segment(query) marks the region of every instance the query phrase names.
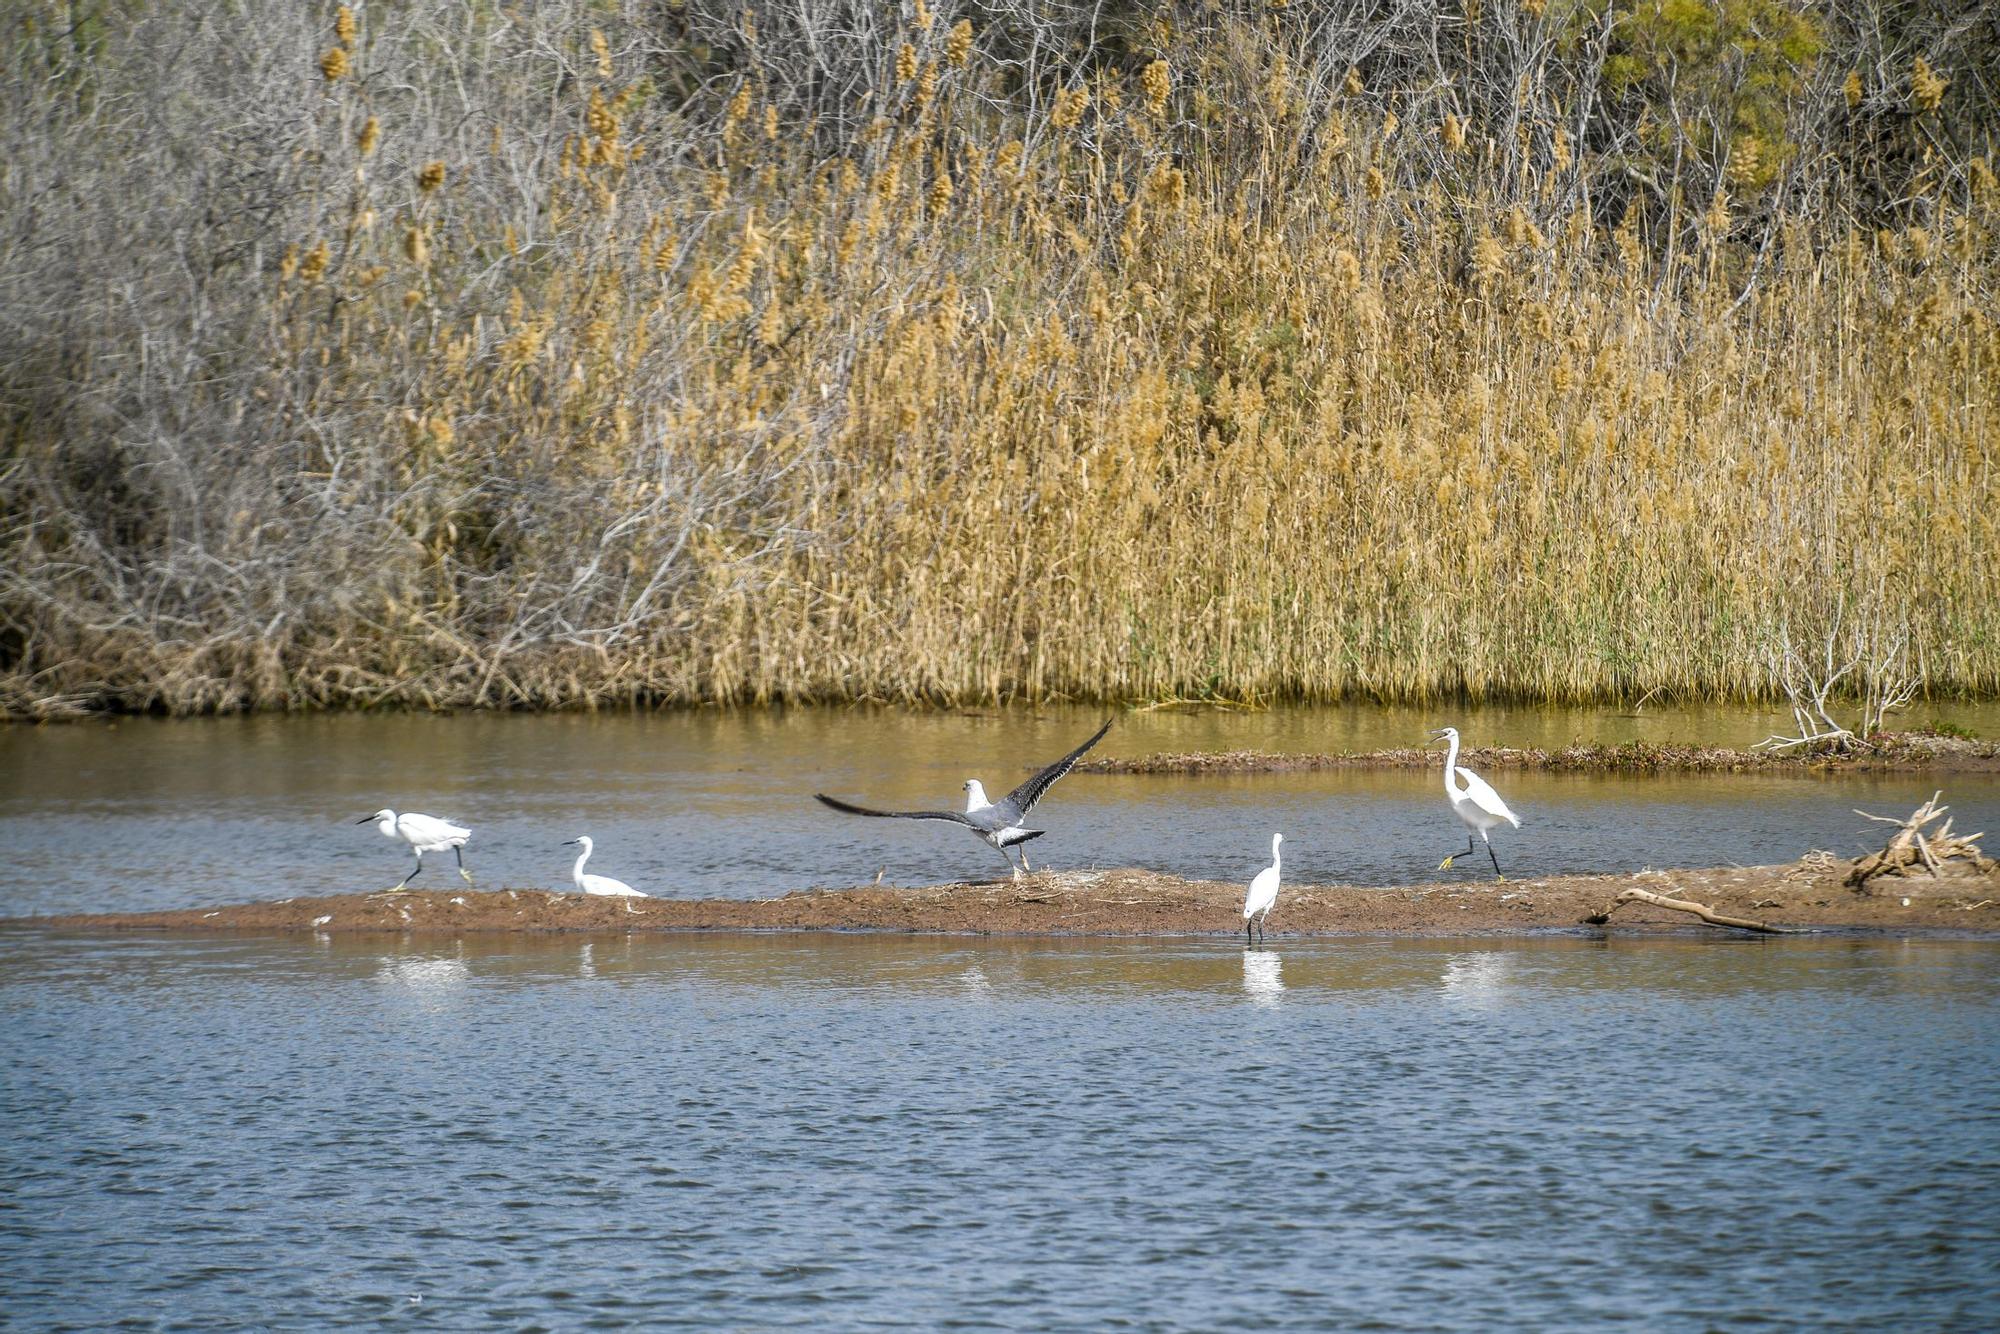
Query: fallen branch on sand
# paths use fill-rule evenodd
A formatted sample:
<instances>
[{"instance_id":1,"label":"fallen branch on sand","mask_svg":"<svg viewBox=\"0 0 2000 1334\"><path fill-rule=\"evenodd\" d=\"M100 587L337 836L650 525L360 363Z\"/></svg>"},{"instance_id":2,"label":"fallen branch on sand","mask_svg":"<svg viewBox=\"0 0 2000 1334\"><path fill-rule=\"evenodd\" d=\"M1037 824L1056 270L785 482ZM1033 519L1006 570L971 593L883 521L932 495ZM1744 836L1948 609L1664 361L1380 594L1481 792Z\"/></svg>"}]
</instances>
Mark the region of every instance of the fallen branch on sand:
<instances>
[{"instance_id":1,"label":"fallen branch on sand","mask_svg":"<svg viewBox=\"0 0 2000 1334\"><path fill-rule=\"evenodd\" d=\"M1855 813L1871 820L1898 826L1882 850L1855 861L1844 882L1857 891L1866 892L1871 879L1885 875L1904 876L1921 866L1933 879L1940 874L1943 861L1968 860L1974 870L1983 871L1990 865L1977 844L1983 833L1966 836L1952 836L1950 819L1927 835L1924 827L1943 816L1951 808L1938 805L1941 789L1906 819L1874 815L1857 809Z\"/></svg>"},{"instance_id":2,"label":"fallen branch on sand","mask_svg":"<svg viewBox=\"0 0 2000 1334\"><path fill-rule=\"evenodd\" d=\"M1677 899L1635 888L1629 888L1620 892L1612 903L1600 912L1581 919L1585 924L1606 925L1613 910L1630 903L1640 902L1667 909L1689 913L1712 925L1770 934L1785 934L1796 933L1791 929L1772 926L1763 922L1718 914L1712 908L1689 900Z\"/></svg>"}]
</instances>

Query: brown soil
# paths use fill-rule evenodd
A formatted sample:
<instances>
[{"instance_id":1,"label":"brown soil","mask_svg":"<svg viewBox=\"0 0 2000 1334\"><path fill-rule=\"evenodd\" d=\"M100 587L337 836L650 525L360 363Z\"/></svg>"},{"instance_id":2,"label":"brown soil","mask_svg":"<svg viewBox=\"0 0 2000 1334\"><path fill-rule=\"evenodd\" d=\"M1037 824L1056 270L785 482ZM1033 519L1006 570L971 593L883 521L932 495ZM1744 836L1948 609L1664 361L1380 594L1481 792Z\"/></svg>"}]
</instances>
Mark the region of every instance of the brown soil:
<instances>
[{"instance_id":1,"label":"brown soil","mask_svg":"<svg viewBox=\"0 0 2000 1334\"><path fill-rule=\"evenodd\" d=\"M767 900L612 900L538 890L454 891L359 894L163 912L101 914L31 919L37 925L73 929L190 929L265 932L480 932L740 930L851 930L1048 935L1240 933L1243 886L1127 870L1041 873L1019 880L908 889L878 886L798 892ZM1620 890L1634 887L1707 904L1720 913L1794 927L2000 932L2000 872L1877 880L1872 894L1858 894L1841 885L1848 863L1820 854L1785 866L1642 872L1634 875L1553 877L1501 883L1475 877L1395 889L1326 885L1286 885L1271 919L1271 934L1405 933L1436 934L1570 927L1608 906ZM1635 903L1616 910L1609 931L1703 928L1689 915Z\"/></svg>"},{"instance_id":2,"label":"brown soil","mask_svg":"<svg viewBox=\"0 0 2000 1334\"><path fill-rule=\"evenodd\" d=\"M1461 751L1461 763L1474 768L1593 772L1740 772L1761 771L1824 774L1903 772L1972 773L2000 772L2000 743L1920 733L1902 733L1878 737L1872 750L1850 755L1784 753L1736 748L1629 743L1615 746L1578 744L1554 750L1488 747ZM1274 754L1252 751L1165 753L1130 759L1106 758L1086 759L1075 766L1078 773L1223 775L1361 768L1435 768L1441 764L1441 749L1410 747L1352 754Z\"/></svg>"}]
</instances>

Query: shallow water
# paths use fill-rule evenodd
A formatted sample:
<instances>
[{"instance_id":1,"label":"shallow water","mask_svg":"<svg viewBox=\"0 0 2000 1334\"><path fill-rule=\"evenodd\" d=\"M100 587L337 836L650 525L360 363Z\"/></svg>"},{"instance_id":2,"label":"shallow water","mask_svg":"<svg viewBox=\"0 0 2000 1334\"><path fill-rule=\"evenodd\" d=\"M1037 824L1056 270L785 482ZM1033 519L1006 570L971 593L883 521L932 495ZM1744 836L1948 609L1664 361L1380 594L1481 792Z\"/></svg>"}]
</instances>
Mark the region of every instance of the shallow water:
<instances>
[{"instance_id":1,"label":"shallow water","mask_svg":"<svg viewBox=\"0 0 2000 1334\"><path fill-rule=\"evenodd\" d=\"M9 851L0 884L0 915L191 906L389 886L410 868L407 851L354 820L384 805L455 818L475 831L466 859L485 886L565 885L572 855L562 841L589 832L599 846L590 868L661 895L755 897L816 885L932 883L1001 873L998 855L950 825L842 817L810 800L816 790L901 809L960 805L967 776L998 793L1090 735L1100 715L1080 710L914 714L862 709L657 714L283 717L0 728L0 843ZM1199 878L1246 879L1268 860L1269 832L1283 831L1290 880L1391 885L1436 877L1437 862L1465 840L1442 795L1439 769L1229 777L1071 775L1035 810L1031 858L1063 868L1138 866ZM1964 830L2000 830L2000 777L1984 775L1813 778L1709 774L1654 778L1506 772L1491 775L1525 825L1494 835L1501 864L1514 876L1792 860L1815 846L1853 855L1882 838L1853 808L1903 815L1942 784ZM1479 743L1556 746L1573 740L1747 744L1786 720L1728 708L1627 716L1611 711L1482 710L1449 718L1410 709L1330 708L1251 713L1124 713L1099 753L1131 757L1169 750L1353 751L1419 743L1428 727L1453 720ZM1990 735L2000 733L2000 710L1991 705L1935 711ZM449 857L431 857L417 887L457 884Z\"/></svg>"},{"instance_id":2,"label":"shallow water","mask_svg":"<svg viewBox=\"0 0 2000 1334\"><path fill-rule=\"evenodd\" d=\"M440 943L64 936L0 929L0 1308L27 1327L319 1327L414 1320L449 1328L657 1324L754 1328L1202 1329L1993 1328L2000 1319L2000 944L1962 941L1313 941L1264 952L1191 941L972 941L873 936L594 937Z\"/></svg>"}]
</instances>

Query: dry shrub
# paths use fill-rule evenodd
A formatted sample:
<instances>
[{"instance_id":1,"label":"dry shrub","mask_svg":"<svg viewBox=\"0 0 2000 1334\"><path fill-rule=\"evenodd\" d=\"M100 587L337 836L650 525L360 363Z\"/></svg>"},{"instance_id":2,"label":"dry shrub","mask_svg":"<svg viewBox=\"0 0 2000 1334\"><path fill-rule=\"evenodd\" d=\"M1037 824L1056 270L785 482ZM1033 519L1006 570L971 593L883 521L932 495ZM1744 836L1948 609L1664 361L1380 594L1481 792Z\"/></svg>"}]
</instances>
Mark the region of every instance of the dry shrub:
<instances>
[{"instance_id":1,"label":"dry shrub","mask_svg":"<svg viewBox=\"0 0 2000 1334\"><path fill-rule=\"evenodd\" d=\"M1897 591L1919 667L1937 688L2000 686L1992 173L1970 155L1933 161L1915 214L1890 227L1774 146L1688 179L1635 187L1623 130L1577 119L1577 97L1606 59L1585 31L1543 84L1496 74L1504 45L1480 46L1487 82L1402 80L1399 31L1183 10L1113 10L1089 47L1085 8L1045 18L945 3L906 23L880 7L804 39L816 10L574 3L498 11L430 2L346 19L268 6L222 21L169 6L63 32L12 19L0 199L0 428L6 436L0 662L12 711L716 701L1199 695L1590 698L1653 688L1746 695L1772 686L1760 648L1778 623ZM1849 106L1844 63L1823 79L1813 116ZM1553 23L1554 3L1503 20Z\"/></svg>"}]
</instances>

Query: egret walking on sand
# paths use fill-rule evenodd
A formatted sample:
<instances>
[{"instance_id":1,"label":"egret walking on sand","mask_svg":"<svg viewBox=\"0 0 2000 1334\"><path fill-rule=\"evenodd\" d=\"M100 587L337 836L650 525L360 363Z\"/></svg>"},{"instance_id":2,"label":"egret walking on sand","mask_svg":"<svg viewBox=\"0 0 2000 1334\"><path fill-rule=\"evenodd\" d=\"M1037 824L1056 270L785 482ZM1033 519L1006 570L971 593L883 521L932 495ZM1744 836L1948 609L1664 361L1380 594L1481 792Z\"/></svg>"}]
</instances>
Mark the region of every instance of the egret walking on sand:
<instances>
[{"instance_id":1,"label":"egret walking on sand","mask_svg":"<svg viewBox=\"0 0 2000 1334\"><path fill-rule=\"evenodd\" d=\"M460 876L470 885L473 881L463 862L462 848L470 836L470 831L433 816L412 813L399 816L392 810L386 808L355 823L360 824L375 823L383 836L404 841L416 852L416 865L404 879L387 892L400 892L422 871L422 855L428 852L454 851Z\"/></svg>"},{"instance_id":2,"label":"egret walking on sand","mask_svg":"<svg viewBox=\"0 0 2000 1334\"><path fill-rule=\"evenodd\" d=\"M1450 854L1440 864L1439 869L1448 869L1458 857L1474 855L1476 851L1471 838L1474 832L1485 844L1498 879L1505 880L1491 846L1488 831L1504 823L1519 829L1520 821L1492 787L1473 772L1456 764L1460 746L1459 733L1453 728L1447 727L1431 732L1432 739L1447 739L1449 746L1444 773L1445 788L1454 813L1468 829L1468 847L1464 852ZM1457 786L1454 776L1465 785Z\"/></svg>"},{"instance_id":3,"label":"egret walking on sand","mask_svg":"<svg viewBox=\"0 0 2000 1334\"><path fill-rule=\"evenodd\" d=\"M580 845L582 849L573 868L573 880L579 891L587 895L633 898L650 896L616 879L599 875L585 873L583 868L593 851L593 840L588 836L581 836L576 839L565 841L564 846Z\"/></svg>"},{"instance_id":4,"label":"egret walking on sand","mask_svg":"<svg viewBox=\"0 0 2000 1334\"><path fill-rule=\"evenodd\" d=\"M1093 736L1070 753L1043 768L999 801L989 802L980 780L970 778L963 786L968 798L965 811L885 811L862 807L821 794L815 794L817 800L835 810L860 816L943 821L963 825L1001 854L1016 878L1025 870L1031 870L1023 847L1019 869L1007 851L1043 834L1043 830L1023 828L1021 821L1051 786L1070 771L1079 759L1108 732L1112 720L1107 720Z\"/></svg>"},{"instance_id":5,"label":"egret walking on sand","mask_svg":"<svg viewBox=\"0 0 2000 1334\"><path fill-rule=\"evenodd\" d=\"M1245 923L1246 947L1250 944L1252 919L1257 918L1256 929L1258 942L1262 941L1265 921L1276 900L1280 884L1280 855L1281 833L1274 833L1272 843L1272 864L1258 872L1249 886L1243 912Z\"/></svg>"}]
</instances>

